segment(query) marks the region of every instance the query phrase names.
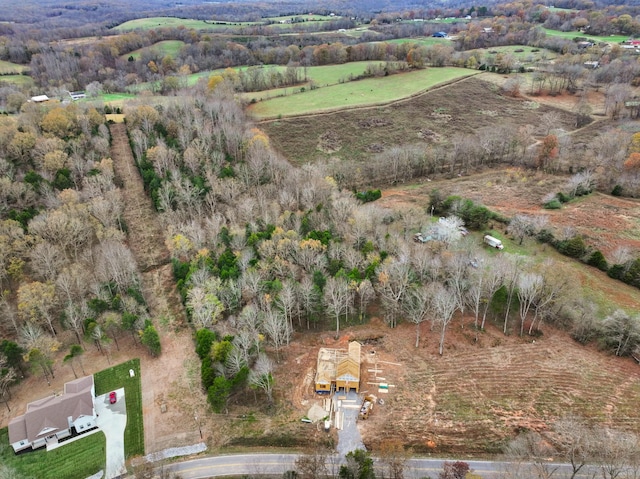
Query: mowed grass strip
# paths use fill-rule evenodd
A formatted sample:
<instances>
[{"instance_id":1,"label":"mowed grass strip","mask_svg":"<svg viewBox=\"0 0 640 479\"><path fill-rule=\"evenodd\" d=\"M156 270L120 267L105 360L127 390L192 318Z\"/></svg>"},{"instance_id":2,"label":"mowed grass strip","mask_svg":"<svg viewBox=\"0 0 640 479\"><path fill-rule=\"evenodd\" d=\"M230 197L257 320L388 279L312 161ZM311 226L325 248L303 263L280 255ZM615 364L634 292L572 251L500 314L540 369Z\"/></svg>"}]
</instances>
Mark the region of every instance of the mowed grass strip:
<instances>
[{"instance_id":1,"label":"mowed grass strip","mask_svg":"<svg viewBox=\"0 0 640 479\"><path fill-rule=\"evenodd\" d=\"M15 470L19 477L43 479L82 479L90 476L105 468L105 450L106 440L102 431L87 436L48 452L43 448L31 452L15 455L9 444L8 429L3 427L0 431L0 464L7 466Z\"/></svg>"},{"instance_id":2,"label":"mowed grass strip","mask_svg":"<svg viewBox=\"0 0 640 479\"><path fill-rule=\"evenodd\" d=\"M610 42L619 43L627 40L630 36L622 35L598 36L594 35L590 35L577 31L565 32L543 28L543 29L548 36L555 36L569 39L573 39L577 37L586 38L584 39L600 42Z\"/></svg>"},{"instance_id":3,"label":"mowed grass strip","mask_svg":"<svg viewBox=\"0 0 640 479\"><path fill-rule=\"evenodd\" d=\"M125 388L125 397L127 416L127 423L124 436L125 457L130 457L144 454L144 433L142 407L142 399L140 373L140 363L139 359L133 359L97 373L94 376L96 395L101 395L123 387ZM134 377L130 377L129 369L132 369L135 373Z\"/></svg>"},{"instance_id":4,"label":"mowed grass strip","mask_svg":"<svg viewBox=\"0 0 640 479\"><path fill-rule=\"evenodd\" d=\"M138 59L144 51L149 50L163 56L169 55L175 57L179 52L181 48L185 45L183 41L177 40L167 40L158 42L151 46L142 48L121 56L121 58L127 59L132 56L134 59Z\"/></svg>"},{"instance_id":5,"label":"mowed grass strip","mask_svg":"<svg viewBox=\"0 0 640 479\"><path fill-rule=\"evenodd\" d=\"M382 104L408 97L442 83L479 73L477 71L460 68L432 68L422 70L393 75L386 77L368 79L340 84L285 97L270 99L250 106L249 110L253 116L259 119L274 118L332 111L370 105Z\"/></svg>"}]
</instances>

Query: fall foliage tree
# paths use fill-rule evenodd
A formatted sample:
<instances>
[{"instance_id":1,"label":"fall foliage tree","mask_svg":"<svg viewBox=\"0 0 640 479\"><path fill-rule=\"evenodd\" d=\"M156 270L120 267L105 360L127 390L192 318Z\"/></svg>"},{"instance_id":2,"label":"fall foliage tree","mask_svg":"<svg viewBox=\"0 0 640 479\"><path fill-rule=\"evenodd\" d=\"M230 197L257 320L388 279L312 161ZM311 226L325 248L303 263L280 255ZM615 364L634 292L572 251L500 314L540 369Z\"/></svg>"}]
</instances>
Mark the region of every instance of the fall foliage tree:
<instances>
[{"instance_id":1,"label":"fall foliage tree","mask_svg":"<svg viewBox=\"0 0 640 479\"><path fill-rule=\"evenodd\" d=\"M553 169L551 164L554 159L557 158L559 150L559 144L557 136L552 134L549 134L542 140L536 160L536 167L546 171Z\"/></svg>"}]
</instances>

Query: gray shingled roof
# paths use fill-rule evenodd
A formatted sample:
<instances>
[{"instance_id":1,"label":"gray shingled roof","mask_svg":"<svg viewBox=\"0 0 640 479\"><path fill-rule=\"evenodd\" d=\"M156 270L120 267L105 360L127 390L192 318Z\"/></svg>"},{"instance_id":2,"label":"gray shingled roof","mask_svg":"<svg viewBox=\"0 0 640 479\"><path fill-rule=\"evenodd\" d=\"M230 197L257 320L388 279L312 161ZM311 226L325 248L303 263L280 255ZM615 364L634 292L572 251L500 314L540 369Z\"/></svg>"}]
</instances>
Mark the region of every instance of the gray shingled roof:
<instances>
[{"instance_id":1,"label":"gray shingled roof","mask_svg":"<svg viewBox=\"0 0 640 479\"><path fill-rule=\"evenodd\" d=\"M29 403L25 414L10 421L8 430L9 434L9 442L12 444L26 439L31 443L43 436L48 436L69 428L69 416L72 421L83 415L93 417L94 413L92 387L93 389L93 376L87 376L65 384L65 393L60 396L52 396Z\"/></svg>"}]
</instances>

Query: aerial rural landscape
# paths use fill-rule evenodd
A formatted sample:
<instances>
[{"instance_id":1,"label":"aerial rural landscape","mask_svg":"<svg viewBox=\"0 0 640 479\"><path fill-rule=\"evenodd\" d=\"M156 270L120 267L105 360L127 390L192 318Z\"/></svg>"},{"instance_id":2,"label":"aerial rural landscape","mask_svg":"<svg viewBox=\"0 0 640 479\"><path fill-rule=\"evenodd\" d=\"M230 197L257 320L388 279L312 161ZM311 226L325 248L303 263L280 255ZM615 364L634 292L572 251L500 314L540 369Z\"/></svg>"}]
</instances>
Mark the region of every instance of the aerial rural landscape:
<instances>
[{"instance_id":1,"label":"aerial rural landscape","mask_svg":"<svg viewBox=\"0 0 640 479\"><path fill-rule=\"evenodd\" d=\"M375 479L638 478L640 469L640 7L631 2L581 0L500 2L391 0L220 2L151 0L126 2L28 0L19 4L0 0L0 267L0 479L177 478L239 477Z\"/></svg>"}]
</instances>

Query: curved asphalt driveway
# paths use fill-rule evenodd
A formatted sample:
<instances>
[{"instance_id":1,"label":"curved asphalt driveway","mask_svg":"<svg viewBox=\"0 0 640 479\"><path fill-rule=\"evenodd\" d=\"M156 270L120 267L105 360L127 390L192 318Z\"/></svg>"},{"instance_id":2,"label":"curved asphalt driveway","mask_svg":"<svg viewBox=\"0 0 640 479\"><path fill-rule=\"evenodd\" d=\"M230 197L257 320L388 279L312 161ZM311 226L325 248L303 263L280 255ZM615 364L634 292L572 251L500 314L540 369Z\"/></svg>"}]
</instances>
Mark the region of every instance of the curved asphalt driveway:
<instances>
[{"instance_id":1,"label":"curved asphalt driveway","mask_svg":"<svg viewBox=\"0 0 640 479\"><path fill-rule=\"evenodd\" d=\"M115 404L110 404L109 399L109 393L95 397L94 404L98 416L96 422L98 427L104 432L106 439L106 470L105 479L112 479L126 473L124 446L124 433L127 419L124 392L124 388L116 390L117 400Z\"/></svg>"}]
</instances>

